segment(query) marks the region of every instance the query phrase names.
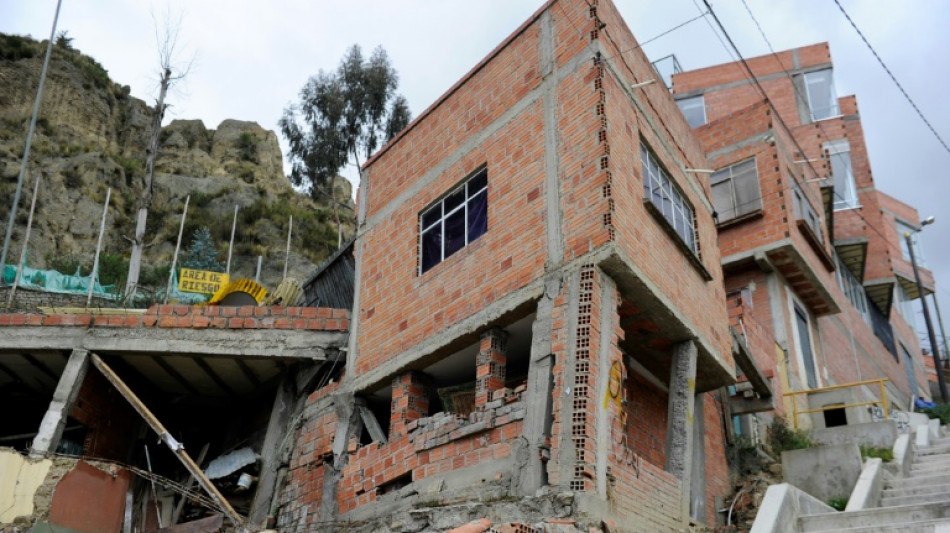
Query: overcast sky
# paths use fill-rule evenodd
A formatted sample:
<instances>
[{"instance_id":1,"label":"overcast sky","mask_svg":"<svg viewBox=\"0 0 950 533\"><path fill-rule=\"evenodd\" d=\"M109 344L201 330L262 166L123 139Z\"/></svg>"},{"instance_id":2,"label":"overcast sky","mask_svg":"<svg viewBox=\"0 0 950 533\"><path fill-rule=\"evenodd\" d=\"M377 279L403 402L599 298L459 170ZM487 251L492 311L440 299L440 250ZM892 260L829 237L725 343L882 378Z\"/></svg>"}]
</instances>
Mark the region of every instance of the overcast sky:
<instances>
[{"instance_id":1,"label":"overcast sky","mask_svg":"<svg viewBox=\"0 0 950 533\"><path fill-rule=\"evenodd\" d=\"M133 95L151 102L157 94L157 59L153 15L160 20L166 11L183 14L179 45L183 60L198 55L188 79L171 93L169 118L200 118L211 129L227 118L255 121L274 131L283 108L293 101L310 75L335 68L347 47L357 42L367 51L382 44L400 75L400 91L406 96L415 117L541 6L542 0L401 0L397 1L221 0L63 0L58 29L68 31L75 47L97 59L118 83L131 85ZM918 208L922 216L937 215L936 224L926 227L922 240L928 266L938 274L938 294L950 316L950 254L950 213L942 209L950 192L950 156L927 129L831 0L746 0L776 51L829 40L839 95L857 94L876 187ZM843 5L939 133L950 142L950 110L944 92L950 81L945 55L950 48L950 2L912 1L889 3L867 0L842 0ZM733 60L705 19L699 19L643 47L652 60L674 53L686 71ZM614 0L638 40L643 42L700 14L701 0ZM55 0L0 0L0 31L48 38L56 5ZM712 5L746 58L770 52L741 0L717 0Z\"/></svg>"}]
</instances>

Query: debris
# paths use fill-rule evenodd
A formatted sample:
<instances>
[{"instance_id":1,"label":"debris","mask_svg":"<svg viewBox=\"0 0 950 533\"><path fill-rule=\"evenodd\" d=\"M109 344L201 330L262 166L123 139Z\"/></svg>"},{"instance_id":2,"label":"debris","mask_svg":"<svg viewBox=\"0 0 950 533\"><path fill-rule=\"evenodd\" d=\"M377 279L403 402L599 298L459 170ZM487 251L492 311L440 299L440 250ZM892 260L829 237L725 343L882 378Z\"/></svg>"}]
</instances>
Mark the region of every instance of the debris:
<instances>
[{"instance_id":1,"label":"debris","mask_svg":"<svg viewBox=\"0 0 950 533\"><path fill-rule=\"evenodd\" d=\"M213 459L205 470L205 475L210 479L216 479L224 477L231 474L248 465L255 463L257 460L257 455L251 447L244 447Z\"/></svg>"}]
</instances>

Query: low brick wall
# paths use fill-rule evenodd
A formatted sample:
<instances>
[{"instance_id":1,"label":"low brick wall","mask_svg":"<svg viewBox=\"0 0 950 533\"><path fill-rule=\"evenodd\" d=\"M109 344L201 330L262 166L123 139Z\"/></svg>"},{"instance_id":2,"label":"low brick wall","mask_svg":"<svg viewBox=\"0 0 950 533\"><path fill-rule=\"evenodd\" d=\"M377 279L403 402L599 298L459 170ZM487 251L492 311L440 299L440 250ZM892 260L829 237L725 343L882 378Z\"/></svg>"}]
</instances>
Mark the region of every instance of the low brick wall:
<instances>
[{"instance_id":1,"label":"low brick wall","mask_svg":"<svg viewBox=\"0 0 950 533\"><path fill-rule=\"evenodd\" d=\"M153 328L279 329L337 331L346 331L349 327L349 311L341 309L273 306L263 307L254 306L232 307L172 305L154 305L143 314L117 315L103 315L84 313L68 314L14 313L0 314L0 326L55 326Z\"/></svg>"}]
</instances>

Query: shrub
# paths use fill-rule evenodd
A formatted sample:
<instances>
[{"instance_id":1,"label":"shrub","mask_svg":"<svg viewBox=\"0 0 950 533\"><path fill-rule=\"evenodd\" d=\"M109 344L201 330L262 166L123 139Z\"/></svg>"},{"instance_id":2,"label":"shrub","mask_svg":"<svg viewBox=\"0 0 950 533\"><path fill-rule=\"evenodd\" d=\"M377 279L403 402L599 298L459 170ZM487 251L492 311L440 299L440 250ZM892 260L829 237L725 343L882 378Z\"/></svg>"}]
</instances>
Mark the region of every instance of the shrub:
<instances>
[{"instance_id":1,"label":"shrub","mask_svg":"<svg viewBox=\"0 0 950 533\"><path fill-rule=\"evenodd\" d=\"M894 458L893 450L889 448L882 448L865 445L861 445L860 448L862 460L866 460L868 458L880 458L884 462L891 462Z\"/></svg>"},{"instance_id":2,"label":"shrub","mask_svg":"<svg viewBox=\"0 0 950 533\"><path fill-rule=\"evenodd\" d=\"M789 428L783 417L774 417L768 429L769 442L773 452L778 456L784 451L804 449L814 446L814 444L805 430Z\"/></svg>"},{"instance_id":3,"label":"shrub","mask_svg":"<svg viewBox=\"0 0 950 533\"><path fill-rule=\"evenodd\" d=\"M242 132L236 141L236 146L238 150L240 159L244 161L257 163L257 148L258 138L254 135L248 132Z\"/></svg>"},{"instance_id":4,"label":"shrub","mask_svg":"<svg viewBox=\"0 0 950 533\"><path fill-rule=\"evenodd\" d=\"M932 408L924 408L919 410L930 418L940 420L942 425L950 424L950 404L938 404Z\"/></svg>"},{"instance_id":5,"label":"shrub","mask_svg":"<svg viewBox=\"0 0 950 533\"><path fill-rule=\"evenodd\" d=\"M835 498L828 501L828 505L840 512L845 510L849 499L847 498Z\"/></svg>"},{"instance_id":6,"label":"shrub","mask_svg":"<svg viewBox=\"0 0 950 533\"><path fill-rule=\"evenodd\" d=\"M28 38L15 35L0 35L0 59L16 61L17 60L35 57L38 53L38 46L36 42Z\"/></svg>"}]
</instances>

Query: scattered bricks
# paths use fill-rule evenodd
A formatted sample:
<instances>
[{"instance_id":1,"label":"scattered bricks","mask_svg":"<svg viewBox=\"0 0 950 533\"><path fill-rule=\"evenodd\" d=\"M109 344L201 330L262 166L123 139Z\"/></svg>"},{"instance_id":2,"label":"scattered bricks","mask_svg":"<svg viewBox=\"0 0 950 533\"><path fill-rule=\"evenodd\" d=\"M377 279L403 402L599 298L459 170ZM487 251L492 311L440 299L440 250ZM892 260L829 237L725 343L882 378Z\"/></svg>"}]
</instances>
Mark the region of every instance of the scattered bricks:
<instances>
[{"instance_id":1,"label":"scattered bricks","mask_svg":"<svg viewBox=\"0 0 950 533\"><path fill-rule=\"evenodd\" d=\"M469 523L454 529L448 530L444 533L483 533L492 527L492 523L487 519L483 518Z\"/></svg>"},{"instance_id":2,"label":"scattered bricks","mask_svg":"<svg viewBox=\"0 0 950 533\"><path fill-rule=\"evenodd\" d=\"M491 401L502 399L506 397L511 393L511 389L507 388L508 387L503 387L503 388L493 391L491 395Z\"/></svg>"},{"instance_id":3,"label":"scattered bricks","mask_svg":"<svg viewBox=\"0 0 950 533\"><path fill-rule=\"evenodd\" d=\"M149 307L146 311L145 315L156 315L160 313L158 313L159 305L156 304Z\"/></svg>"}]
</instances>

